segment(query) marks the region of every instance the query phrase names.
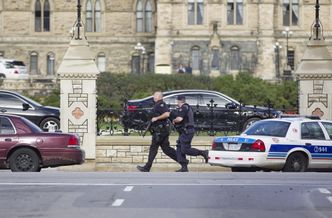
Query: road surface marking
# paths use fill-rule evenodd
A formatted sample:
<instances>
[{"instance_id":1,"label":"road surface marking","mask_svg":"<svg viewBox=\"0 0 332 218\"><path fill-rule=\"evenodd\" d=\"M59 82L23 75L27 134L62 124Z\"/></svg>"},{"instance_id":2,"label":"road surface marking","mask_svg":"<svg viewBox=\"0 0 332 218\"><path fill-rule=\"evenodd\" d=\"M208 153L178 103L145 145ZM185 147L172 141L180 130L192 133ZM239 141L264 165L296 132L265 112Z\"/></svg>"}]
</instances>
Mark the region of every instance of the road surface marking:
<instances>
[{"instance_id":1,"label":"road surface marking","mask_svg":"<svg viewBox=\"0 0 332 218\"><path fill-rule=\"evenodd\" d=\"M254 184L240 183L189 183L131 183L133 184L127 183L78 183L80 182L74 183L65 183L57 182L59 183L39 182L33 182L29 183L23 182L0 182L0 186L281 186L279 187L286 186L295 186L293 185L301 186L320 187L324 185L325 186L332 187L332 185L330 184L306 184L300 183L302 184L294 183L258 183Z\"/></svg>"},{"instance_id":2,"label":"road surface marking","mask_svg":"<svg viewBox=\"0 0 332 218\"><path fill-rule=\"evenodd\" d=\"M123 191L125 192L129 192L133 190L132 189L135 187L131 186L127 186Z\"/></svg>"},{"instance_id":3,"label":"road surface marking","mask_svg":"<svg viewBox=\"0 0 332 218\"><path fill-rule=\"evenodd\" d=\"M117 207L121 206L124 201L124 199L117 199L113 202L112 206Z\"/></svg>"},{"instance_id":4,"label":"road surface marking","mask_svg":"<svg viewBox=\"0 0 332 218\"><path fill-rule=\"evenodd\" d=\"M331 193L328 189L324 188L320 188L318 189L321 193L326 194L331 194Z\"/></svg>"},{"instance_id":5,"label":"road surface marking","mask_svg":"<svg viewBox=\"0 0 332 218\"><path fill-rule=\"evenodd\" d=\"M326 198L329 200L332 204L332 196L330 196Z\"/></svg>"}]
</instances>

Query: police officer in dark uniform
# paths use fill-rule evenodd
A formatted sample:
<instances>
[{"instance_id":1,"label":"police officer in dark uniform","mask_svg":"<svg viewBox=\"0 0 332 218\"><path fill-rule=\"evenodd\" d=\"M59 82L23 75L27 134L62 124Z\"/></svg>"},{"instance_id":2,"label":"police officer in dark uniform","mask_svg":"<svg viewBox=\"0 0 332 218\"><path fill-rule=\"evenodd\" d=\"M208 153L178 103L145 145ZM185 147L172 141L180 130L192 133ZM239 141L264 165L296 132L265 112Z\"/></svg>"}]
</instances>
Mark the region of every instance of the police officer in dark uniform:
<instances>
[{"instance_id":1,"label":"police officer in dark uniform","mask_svg":"<svg viewBox=\"0 0 332 218\"><path fill-rule=\"evenodd\" d=\"M176 152L174 148L170 147L169 138L170 123L168 122L168 118L170 114L170 110L163 100L163 94L160 92L154 92L154 100L155 104L153 110L153 117L151 120L152 124L151 126L152 138L152 142L149 150L148 161L144 166L137 166L137 169L142 172L149 172L153 162L156 156L158 151L158 147L161 146L163 152L168 156L177 162L177 157Z\"/></svg>"},{"instance_id":2,"label":"police officer in dark uniform","mask_svg":"<svg viewBox=\"0 0 332 218\"><path fill-rule=\"evenodd\" d=\"M176 172L188 172L187 166L189 161L186 159L186 155L193 156L202 156L207 164L208 160L208 151L199 150L191 147L191 142L193 138L195 132L194 125L194 117L192 108L185 102L185 96L181 95L177 97L178 110L177 113L176 118L172 121L174 125L179 133L179 137L177 141L177 150L176 150L178 162L181 164L181 168Z\"/></svg>"}]
</instances>

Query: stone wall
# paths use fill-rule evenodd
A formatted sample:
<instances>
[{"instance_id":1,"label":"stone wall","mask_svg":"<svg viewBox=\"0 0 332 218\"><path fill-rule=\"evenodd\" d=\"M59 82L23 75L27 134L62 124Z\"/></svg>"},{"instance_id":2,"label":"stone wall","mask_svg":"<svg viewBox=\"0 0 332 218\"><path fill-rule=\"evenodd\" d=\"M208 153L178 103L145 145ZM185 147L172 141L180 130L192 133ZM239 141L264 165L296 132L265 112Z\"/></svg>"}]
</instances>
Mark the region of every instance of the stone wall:
<instances>
[{"instance_id":1,"label":"stone wall","mask_svg":"<svg viewBox=\"0 0 332 218\"><path fill-rule=\"evenodd\" d=\"M96 170L123 171L136 171L136 165L143 165L147 162L149 149L151 141L151 136L146 136L145 138L137 136L97 136L96 155ZM179 165L162 152L160 147L153 165L150 171L173 171L179 168ZM223 171L228 170L222 167L207 165L201 156L195 157L186 156L190 162L188 166L190 171ZM204 150L207 150L211 148L212 140L214 138L208 137L196 137L195 135L192 145L196 148ZM171 146L175 148L176 140L177 137L171 135L170 140Z\"/></svg>"},{"instance_id":2,"label":"stone wall","mask_svg":"<svg viewBox=\"0 0 332 218\"><path fill-rule=\"evenodd\" d=\"M0 81L0 89L15 91L21 93L25 93L31 96L38 95L42 95L44 96L50 94L58 85L56 80L52 79L36 79L30 78L32 79L24 80L12 80L6 79L1 83Z\"/></svg>"}]
</instances>

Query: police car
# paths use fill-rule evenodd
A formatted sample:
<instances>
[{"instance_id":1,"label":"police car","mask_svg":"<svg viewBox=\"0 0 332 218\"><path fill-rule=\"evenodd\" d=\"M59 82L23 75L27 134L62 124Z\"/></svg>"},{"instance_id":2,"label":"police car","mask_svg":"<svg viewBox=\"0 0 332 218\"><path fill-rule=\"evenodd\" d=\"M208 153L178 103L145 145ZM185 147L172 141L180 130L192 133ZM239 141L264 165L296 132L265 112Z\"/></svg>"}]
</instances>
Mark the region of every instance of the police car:
<instances>
[{"instance_id":1,"label":"police car","mask_svg":"<svg viewBox=\"0 0 332 218\"><path fill-rule=\"evenodd\" d=\"M209 164L233 168L232 171L280 170L287 172L303 172L309 169L325 169L332 168L332 122L325 120L315 120L307 118L279 118L275 119L269 119L256 122L239 136L223 137L218 137L214 139L212 146L212 150L209 151Z\"/></svg>"}]
</instances>

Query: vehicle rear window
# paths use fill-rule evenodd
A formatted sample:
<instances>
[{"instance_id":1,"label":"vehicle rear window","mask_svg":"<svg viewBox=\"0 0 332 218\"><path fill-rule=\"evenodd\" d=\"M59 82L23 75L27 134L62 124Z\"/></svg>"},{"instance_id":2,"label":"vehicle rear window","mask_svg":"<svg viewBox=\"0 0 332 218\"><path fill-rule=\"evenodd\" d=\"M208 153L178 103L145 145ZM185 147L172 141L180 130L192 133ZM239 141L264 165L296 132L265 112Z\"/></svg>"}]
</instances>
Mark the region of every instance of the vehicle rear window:
<instances>
[{"instance_id":1,"label":"vehicle rear window","mask_svg":"<svg viewBox=\"0 0 332 218\"><path fill-rule=\"evenodd\" d=\"M25 125L28 125L30 127L31 131L35 133L42 132L43 132L38 126L29 120L23 117L20 118L27 124Z\"/></svg>"},{"instance_id":2,"label":"vehicle rear window","mask_svg":"<svg viewBox=\"0 0 332 218\"><path fill-rule=\"evenodd\" d=\"M244 132L244 134L251 135L271 136L278 137L285 137L288 131L290 124L289 122L277 121L261 121L255 123Z\"/></svg>"},{"instance_id":3,"label":"vehicle rear window","mask_svg":"<svg viewBox=\"0 0 332 218\"><path fill-rule=\"evenodd\" d=\"M12 124L9 120L8 118L0 118L0 135L7 134L15 134L15 130Z\"/></svg>"}]
</instances>

